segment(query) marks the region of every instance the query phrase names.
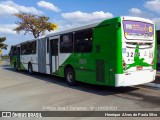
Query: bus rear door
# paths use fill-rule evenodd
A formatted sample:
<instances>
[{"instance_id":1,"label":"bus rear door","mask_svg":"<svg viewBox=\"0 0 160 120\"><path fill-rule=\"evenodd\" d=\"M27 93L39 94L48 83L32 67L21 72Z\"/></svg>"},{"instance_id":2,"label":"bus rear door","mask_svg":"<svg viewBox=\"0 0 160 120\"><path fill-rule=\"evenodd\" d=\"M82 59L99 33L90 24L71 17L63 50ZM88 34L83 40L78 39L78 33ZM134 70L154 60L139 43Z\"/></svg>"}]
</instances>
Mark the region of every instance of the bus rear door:
<instances>
[{"instance_id":1,"label":"bus rear door","mask_svg":"<svg viewBox=\"0 0 160 120\"><path fill-rule=\"evenodd\" d=\"M58 60L58 39L54 39L50 40L50 66L51 70L50 68L51 72L49 73L54 74L58 74L59 61Z\"/></svg>"}]
</instances>

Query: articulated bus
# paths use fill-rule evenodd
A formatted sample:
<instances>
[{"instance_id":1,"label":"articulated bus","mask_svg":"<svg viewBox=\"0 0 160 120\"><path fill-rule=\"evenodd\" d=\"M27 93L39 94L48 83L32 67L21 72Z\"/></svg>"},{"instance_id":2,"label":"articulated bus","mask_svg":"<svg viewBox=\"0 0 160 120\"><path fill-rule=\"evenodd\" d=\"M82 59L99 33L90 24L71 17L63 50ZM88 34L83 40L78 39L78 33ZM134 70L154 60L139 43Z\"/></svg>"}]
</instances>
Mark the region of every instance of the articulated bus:
<instances>
[{"instance_id":1,"label":"articulated bus","mask_svg":"<svg viewBox=\"0 0 160 120\"><path fill-rule=\"evenodd\" d=\"M157 50L156 41L155 25L153 21L144 18L134 17L125 16L123 17L119 17L108 19L98 23L63 31L51 34L46 35L45 37L28 41L12 46L10 54L11 56L11 66L19 70L27 70L31 74L34 72L36 72L54 75L64 77L69 85L75 85L77 81L93 84L118 87L123 86L129 86L142 84L154 81L156 73L156 54Z\"/></svg>"}]
</instances>

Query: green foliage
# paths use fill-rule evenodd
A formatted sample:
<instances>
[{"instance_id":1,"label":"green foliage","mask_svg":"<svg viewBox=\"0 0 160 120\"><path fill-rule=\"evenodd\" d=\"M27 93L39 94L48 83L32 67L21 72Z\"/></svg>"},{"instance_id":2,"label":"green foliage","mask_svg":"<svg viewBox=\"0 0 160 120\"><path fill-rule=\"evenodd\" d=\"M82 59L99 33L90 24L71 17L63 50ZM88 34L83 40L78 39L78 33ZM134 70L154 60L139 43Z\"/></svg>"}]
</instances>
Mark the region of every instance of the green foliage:
<instances>
[{"instance_id":1,"label":"green foliage","mask_svg":"<svg viewBox=\"0 0 160 120\"><path fill-rule=\"evenodd\" d=\"M6 37L1 37L0 40L0 49L7 49L7 45L3 43L6 39Z\"/></svg>"},{"instance_id":2,"label":"green foliage","mask_svg":"<svg viewBox=\"0 0 160 120\"><path fill-rule=\"evenodd\" d=\"M32 33L35 39L36 38L37 38L43 33L47 30L49 31L54 30L53 24L54 26L54 24L50 22L48 22L49 18L50 17L43 16L39 16L31 14L25 13L15 13L17 14L13 14L21 20L15 23L18 24L18 27L13 30L15 31L19 34L22 31L26 32L23 34Z\"/></svg>"}]
</instances>

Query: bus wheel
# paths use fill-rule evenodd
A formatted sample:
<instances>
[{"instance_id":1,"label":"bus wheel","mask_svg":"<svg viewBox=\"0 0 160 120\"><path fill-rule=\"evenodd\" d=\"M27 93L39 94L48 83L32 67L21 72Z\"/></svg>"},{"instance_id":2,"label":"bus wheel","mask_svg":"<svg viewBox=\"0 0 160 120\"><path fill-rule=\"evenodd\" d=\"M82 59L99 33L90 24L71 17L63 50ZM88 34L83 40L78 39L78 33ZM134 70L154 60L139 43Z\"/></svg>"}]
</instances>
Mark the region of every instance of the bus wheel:
<instances>
[{"instance_id":1,"label":"bus wheel","mask_svg":"<svg viewBox=\"0 0 160 120\"><path fill-rule=\"evenodd\" d=\"M30 75L33 74L32 64L30 62L28 65L28 72Z\"/></svg>"},{"instance_id":2,"label":"bus wheel","mask_svg":"<svg viewBox=\"0 0 160 120\"><path fill-rule=\"evenodd\" d=\"M68 67L67 69L66 67L65 73L65 77L67 84L72 86L76 85L75 74L74 70L70 67Z\"/></svg>"},{"instance_id":3,"label":"bus wheel","mask_svg":"<svg viewBox=\"0 0 160 120\"><path fill-rule=\"evenodd\" d=\"M14 70L17 70L16 63L15 61L14 64Z\"/></svg>"}]
</instances>

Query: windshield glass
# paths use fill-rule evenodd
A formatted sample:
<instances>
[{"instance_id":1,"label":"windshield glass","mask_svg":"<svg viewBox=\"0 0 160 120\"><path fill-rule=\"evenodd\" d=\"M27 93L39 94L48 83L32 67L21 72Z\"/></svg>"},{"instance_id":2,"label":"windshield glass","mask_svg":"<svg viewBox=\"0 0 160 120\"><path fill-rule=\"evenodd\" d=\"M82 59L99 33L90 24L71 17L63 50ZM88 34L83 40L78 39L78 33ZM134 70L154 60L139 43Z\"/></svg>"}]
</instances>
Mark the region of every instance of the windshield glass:
<instances>
[{"instance_id":1,"label":"windshield glass","mask_svg":"<svg viewBox=\"0 0 160 120\"><path fill-rule=\"evenodd\" d=\"M123 23L124 35L126 39L131 40L136 40L134 39L139 40L137 39L142 40L153 40L154 38L154 25L149 23L142 22L136 21L124 20Z\"/></svg>"}]
</instances>

